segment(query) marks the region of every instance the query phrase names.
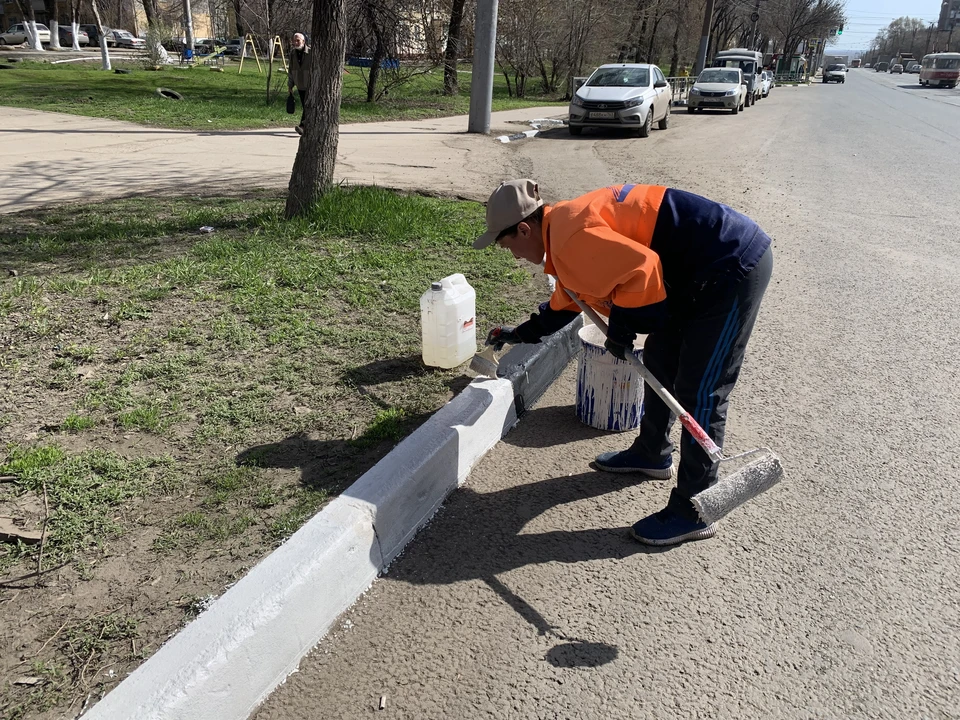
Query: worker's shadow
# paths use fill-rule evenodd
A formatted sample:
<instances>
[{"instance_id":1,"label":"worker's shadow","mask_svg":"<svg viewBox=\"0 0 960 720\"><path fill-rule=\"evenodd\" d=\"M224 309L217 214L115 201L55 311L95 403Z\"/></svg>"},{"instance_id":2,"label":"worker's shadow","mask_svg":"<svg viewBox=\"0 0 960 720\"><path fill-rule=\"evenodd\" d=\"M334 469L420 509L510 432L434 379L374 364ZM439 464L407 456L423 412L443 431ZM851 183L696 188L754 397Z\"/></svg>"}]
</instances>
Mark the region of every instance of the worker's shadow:
<instances>
[{"instance_id":1,"label":"worker's shadow","mask_svg":"<svg viewBox=\"0 0 960 720\"><path fill-rule=\"evenodd\" d=\"M501 579L509 571L526 566L547 563L573 563L626 558L642 553L665 552L671 548L649 548L638 543L629 536L629 527L571 530L557 529L539 533L523 531L534 519L553 508L614 493L642 481L638 476L591 472L560 476L485 493L465 485L447 499L444 508L406 549L401 562L395 564L385 579L416 584L447 584L480 579L539 633L563 641L549 651L545 659L558 667L599 666L617 659L618 647L566 635ZM565 406L533 409L503 441L519 447L545 447L553 441L568 442L600 434L577 421L573 407Z\"/></svg>"}]
</instances>

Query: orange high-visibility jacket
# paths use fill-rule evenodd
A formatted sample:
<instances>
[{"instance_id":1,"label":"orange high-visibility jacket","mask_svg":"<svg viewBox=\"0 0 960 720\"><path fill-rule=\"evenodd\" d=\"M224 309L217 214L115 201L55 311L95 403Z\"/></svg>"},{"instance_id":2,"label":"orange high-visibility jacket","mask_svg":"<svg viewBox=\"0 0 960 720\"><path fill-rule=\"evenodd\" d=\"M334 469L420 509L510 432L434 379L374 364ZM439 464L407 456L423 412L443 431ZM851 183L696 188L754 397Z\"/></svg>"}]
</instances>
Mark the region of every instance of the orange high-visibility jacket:
<instances>
[{"instance_id":1,"label":"orange high-visibility jacket","mask_svg":"<svg viewBox=\"0 0 960 720\"><path fill-rule=\"evenodd\" d=\"M728 207L693 194L660 186L626 184L603 188L545 208L543 233L546 255L544 271L558 279L548 307L553 311L578 310L565 291L567 287L602 314L609 314L612 304L625 308L637 308L663 302L671 292L687 292L697 284L725 275L745 274L756 264L771 242L752 220Z\"/></svg>"}]
</instances>

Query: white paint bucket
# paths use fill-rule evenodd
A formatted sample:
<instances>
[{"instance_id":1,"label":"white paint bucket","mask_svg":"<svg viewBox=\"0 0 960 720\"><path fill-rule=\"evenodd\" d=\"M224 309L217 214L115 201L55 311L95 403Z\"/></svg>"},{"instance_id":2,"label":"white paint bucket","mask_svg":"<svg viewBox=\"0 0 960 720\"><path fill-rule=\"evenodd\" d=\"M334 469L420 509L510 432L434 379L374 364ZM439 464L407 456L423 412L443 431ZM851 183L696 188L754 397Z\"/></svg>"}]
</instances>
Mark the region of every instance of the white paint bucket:
<instances>
[{"instance_id":1,"label":"white paint bucket","mask_svg":"<svg viewBox=\"0 0 960 720\"><path fill-rule=\"evenodd\" d=\"M613 431L625 431L637 428L642 414L643 382L632 364L617 358L605 349L603 332L596 326L591 324L583 327L579 332L581 342L577 386L577 418L586 424L597 429ZM642 349L634 349L634 353L639 359L642 355Z\"/></svg>"}]
</instances>

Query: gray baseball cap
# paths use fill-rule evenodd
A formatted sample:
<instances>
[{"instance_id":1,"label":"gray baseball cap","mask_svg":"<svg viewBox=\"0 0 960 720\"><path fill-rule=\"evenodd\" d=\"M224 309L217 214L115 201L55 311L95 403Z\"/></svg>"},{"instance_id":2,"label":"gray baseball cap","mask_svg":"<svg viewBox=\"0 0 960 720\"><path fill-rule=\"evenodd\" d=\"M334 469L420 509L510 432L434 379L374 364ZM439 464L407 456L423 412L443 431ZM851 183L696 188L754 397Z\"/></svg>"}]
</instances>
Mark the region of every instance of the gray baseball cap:
<instances>
[{"instance_id":1,"label":"gray baseball cap","mask_svg":"<svg viewBox=\"0 0 960 720\"><path fill-rule=\"evenodd\" d=\"M502 182L489 197L486 208L486 221L487 231L476 239L472 246L477 249L483 249L494 243L500 233L528 217L544 204L539 195L538 184L529 178Z\"/></svg>"}]
</instances>

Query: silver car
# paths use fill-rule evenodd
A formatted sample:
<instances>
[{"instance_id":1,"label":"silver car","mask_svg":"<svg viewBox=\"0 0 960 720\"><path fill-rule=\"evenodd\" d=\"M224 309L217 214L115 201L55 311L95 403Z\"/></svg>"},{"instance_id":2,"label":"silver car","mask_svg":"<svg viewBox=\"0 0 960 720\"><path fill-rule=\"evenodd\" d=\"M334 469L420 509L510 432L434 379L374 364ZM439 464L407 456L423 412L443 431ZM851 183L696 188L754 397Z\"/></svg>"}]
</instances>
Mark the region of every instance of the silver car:
<instances>
[{"instance_id":1,"label":"silver car","mask_svg":"<svg viewBox=\"0 0 960 720\"><path fill-rule=\"evenodd\" d=\"M580 135L584 127L609 127L633 129L639 137L647 137L655 121L661 131L668 128L671 105L671 89L660 69L654 64L609 64L599 67L575 93L569 107L569 130L572 135Z\"/></svg>"},{"instance_id":2,"label":"silver car","mask_svg":"<svg viewBox=\"0 0 960 720\"><path fill-rule=\"evenodd\" d=\"M0 34L0 45L19 45L27 41L28 37L24 23L20 23L11 26L9 30L5 33ZM50 31L44 24L37 23L36 26L39 39L41 44L49 44L51 40Z\"/></svg>"},{"instance_id":3,"label":"silver car","mask_svg":"<svg viewBox=\"0 0 960 720\"><path fill-rule=\"evenodd\" d=\"M748 90L742 70L738 68L726 67L722 68L709 68L702 71L689 93L687 101L688 114L697 110L710 109L730 110L734 115L744 109Z\"/></svg>"}]
</instances>

